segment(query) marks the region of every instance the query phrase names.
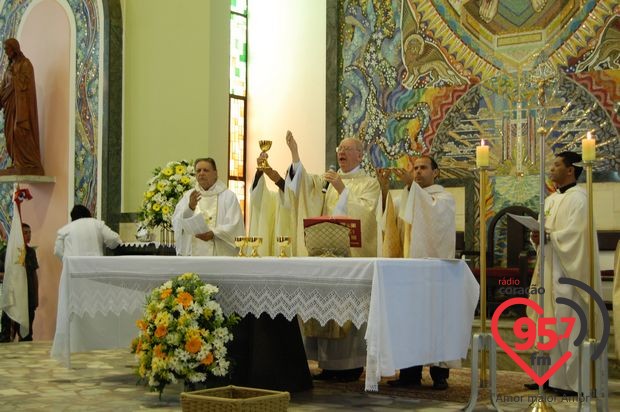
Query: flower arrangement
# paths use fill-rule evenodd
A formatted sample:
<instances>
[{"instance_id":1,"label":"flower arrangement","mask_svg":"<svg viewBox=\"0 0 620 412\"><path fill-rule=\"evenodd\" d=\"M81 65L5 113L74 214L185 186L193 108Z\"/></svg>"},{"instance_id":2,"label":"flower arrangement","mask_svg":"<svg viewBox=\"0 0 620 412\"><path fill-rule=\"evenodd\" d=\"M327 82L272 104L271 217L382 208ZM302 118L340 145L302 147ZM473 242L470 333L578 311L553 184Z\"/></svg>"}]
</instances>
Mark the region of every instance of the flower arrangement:
<instances>
[{"instance_id":1,"label":"flower arrangement","mask_svg":"<svg viewBox=\"0 0 620 412\"><path fill-rule=\"evenodd\" d=\"M224 316L220 306L213 298L218 291L218 287L202 282L195 273L186 273L152 290L147 297L143 319L136 321L140 331L138 337L133 340L131 349L138 361L137 374L154 391L162 393L166 385L181 380L191 384L206 381L209 375L224 377L228 372L230 363L227 359L226 343L234 339L228 328L239 322L236 315Z\"/></svg>"},{"instance_id":2,"label":"flower arrangement","mask_svg":"<svg viewBox=\"0 0 620 412\"><path fill-rule=\"evenodd\" d=\"M172 215L178 202L184 193L195 186L194 168L192 164L186 160L178 161L168 162L165 167L158 167L153 172L153 177L147 181L148 190L144 193L142 206L140 212L140 227L153 228L159 226L165 229L171 229L172 223Z\"/></svg>"}]
</instances>

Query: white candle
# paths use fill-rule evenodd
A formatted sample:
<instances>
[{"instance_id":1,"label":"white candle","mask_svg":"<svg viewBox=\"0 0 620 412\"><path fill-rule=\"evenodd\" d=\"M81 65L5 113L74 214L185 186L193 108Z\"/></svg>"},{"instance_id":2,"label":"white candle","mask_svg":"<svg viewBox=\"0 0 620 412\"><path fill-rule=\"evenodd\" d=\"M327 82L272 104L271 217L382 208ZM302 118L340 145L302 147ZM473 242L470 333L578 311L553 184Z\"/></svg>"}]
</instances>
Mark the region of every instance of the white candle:
<instances>
[{"instance_id":1,"label":"white candle","mask_svg":"<svg viewBox=\"0 0 620 412\"><path fill-rule=\"evenodd\" d=\"M481 145L476 147L476 163L477 167L488 167L489 165L489 146L486 146L484 140L481 140Z\"/></svg>"},{"instance_id":2,"label":"white candle","mask_svg":"<svg viewBox=\"0 0 620 412\"><path fill-rule=\"evenodd\" d=\"M592 136L591 132L587 132L587 138L582 140L582 161L594 161L596 157L596 140Z\"/></svg>"}]
</instances>

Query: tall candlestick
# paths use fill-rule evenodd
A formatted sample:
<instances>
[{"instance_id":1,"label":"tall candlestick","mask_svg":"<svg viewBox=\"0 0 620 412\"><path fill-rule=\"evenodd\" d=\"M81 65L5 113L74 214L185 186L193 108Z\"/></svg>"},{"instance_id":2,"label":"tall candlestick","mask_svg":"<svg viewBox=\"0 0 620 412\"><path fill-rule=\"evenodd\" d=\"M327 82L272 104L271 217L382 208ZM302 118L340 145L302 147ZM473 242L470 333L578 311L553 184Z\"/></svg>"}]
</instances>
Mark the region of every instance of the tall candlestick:
<instances>
[{"instance_id":1,"label":"tall candlestick","mask_svg":"<svg viewBox=\"0 0 620 412\"><path fill-rule=\"evenodd\" d=\"M486 146L484 140L481 140L481 145L476 147L476 163L477 167L488 167L489 165L489 146Z\"/></svg>"},{"instance_id":2,"label":"tall candlestick","mask_svg":"<svg viewBox=\"0 0 620 412\"><path fill-rule=\"evenodd\" d=\"M596 157L596 140L592 136L592 132L587 132L587 138L582 140L582 161L594 161Z\"/></svg>"}]
</instances>

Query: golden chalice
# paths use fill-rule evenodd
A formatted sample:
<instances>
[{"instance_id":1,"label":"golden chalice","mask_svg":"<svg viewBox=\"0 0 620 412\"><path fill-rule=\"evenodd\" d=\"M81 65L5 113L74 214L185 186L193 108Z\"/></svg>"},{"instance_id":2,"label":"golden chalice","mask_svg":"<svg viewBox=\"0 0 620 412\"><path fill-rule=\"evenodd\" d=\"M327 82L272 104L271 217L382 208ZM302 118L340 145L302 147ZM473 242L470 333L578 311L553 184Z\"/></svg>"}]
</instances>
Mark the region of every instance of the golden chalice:
<instances>
[{"instance_id":1,"label":"golden chalice","mask_svg":"<svg viewBox=\"0 0 620 412\"><path fill-rule=\"evenodd\" d=\"M240 257L244 257L246 256L244 252L244 250L248 242L248 238L244 236L236 236L234 241L235 245L235 246L239 248L239 251L238 256Z\"/></svg>"},{"instance_id":2,"label":"golden chalice","mask_svg":"<svg viewBox=\"0 0 620 412\"><path fill-rule=\"evenodd\" d=\"M252 247L252 251L250 257L260 257L258 253L258 248L262 243L262 238L260 237L249 237L247 238L248 242L248 245Z\"/></svg>"},{"instance_id":3,"label":"golden chalice","mask_svg":"<svg viewBox=\"0 0 620 412\"><path fill-rule=\"evenodd\" d=\"M288 257L286 250L290 244L291 240L289 236L276 236L276 241L280 249L279 258Z\"/></svg>"},{"instance_id":4,"label":"golden chalice","mask_svg":"<svg viewBox=\"0 0 620 412\"><path fill-rule=\"evenodd\" d=\"M259 140L259 146L262 152L262 153L266 153L271 147L272 145L272 141L270 140ZM259 158L257 169L260 170L270 169L271 167L268 163L267 159L265 158Z\"/></svg>"}]
</instances>

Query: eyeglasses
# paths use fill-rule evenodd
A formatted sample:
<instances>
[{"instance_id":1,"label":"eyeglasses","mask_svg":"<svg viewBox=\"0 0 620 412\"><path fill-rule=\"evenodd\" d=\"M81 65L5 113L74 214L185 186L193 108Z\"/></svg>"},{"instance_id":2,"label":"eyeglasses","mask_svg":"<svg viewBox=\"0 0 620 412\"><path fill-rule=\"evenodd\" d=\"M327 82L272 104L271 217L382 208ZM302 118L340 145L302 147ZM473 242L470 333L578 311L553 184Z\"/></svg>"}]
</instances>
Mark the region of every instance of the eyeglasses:
<instances>
[{"instance_id":1,"label":"eyeglasses","mask_svg":"<svg viewBox=\"0 0 620 412\"><path fill-rule=\"evenodd\" d=\"M359 151L354 147L337 147L335 151L337 152L335 153L344 152Z\"/></svg>"}]
</instances>

